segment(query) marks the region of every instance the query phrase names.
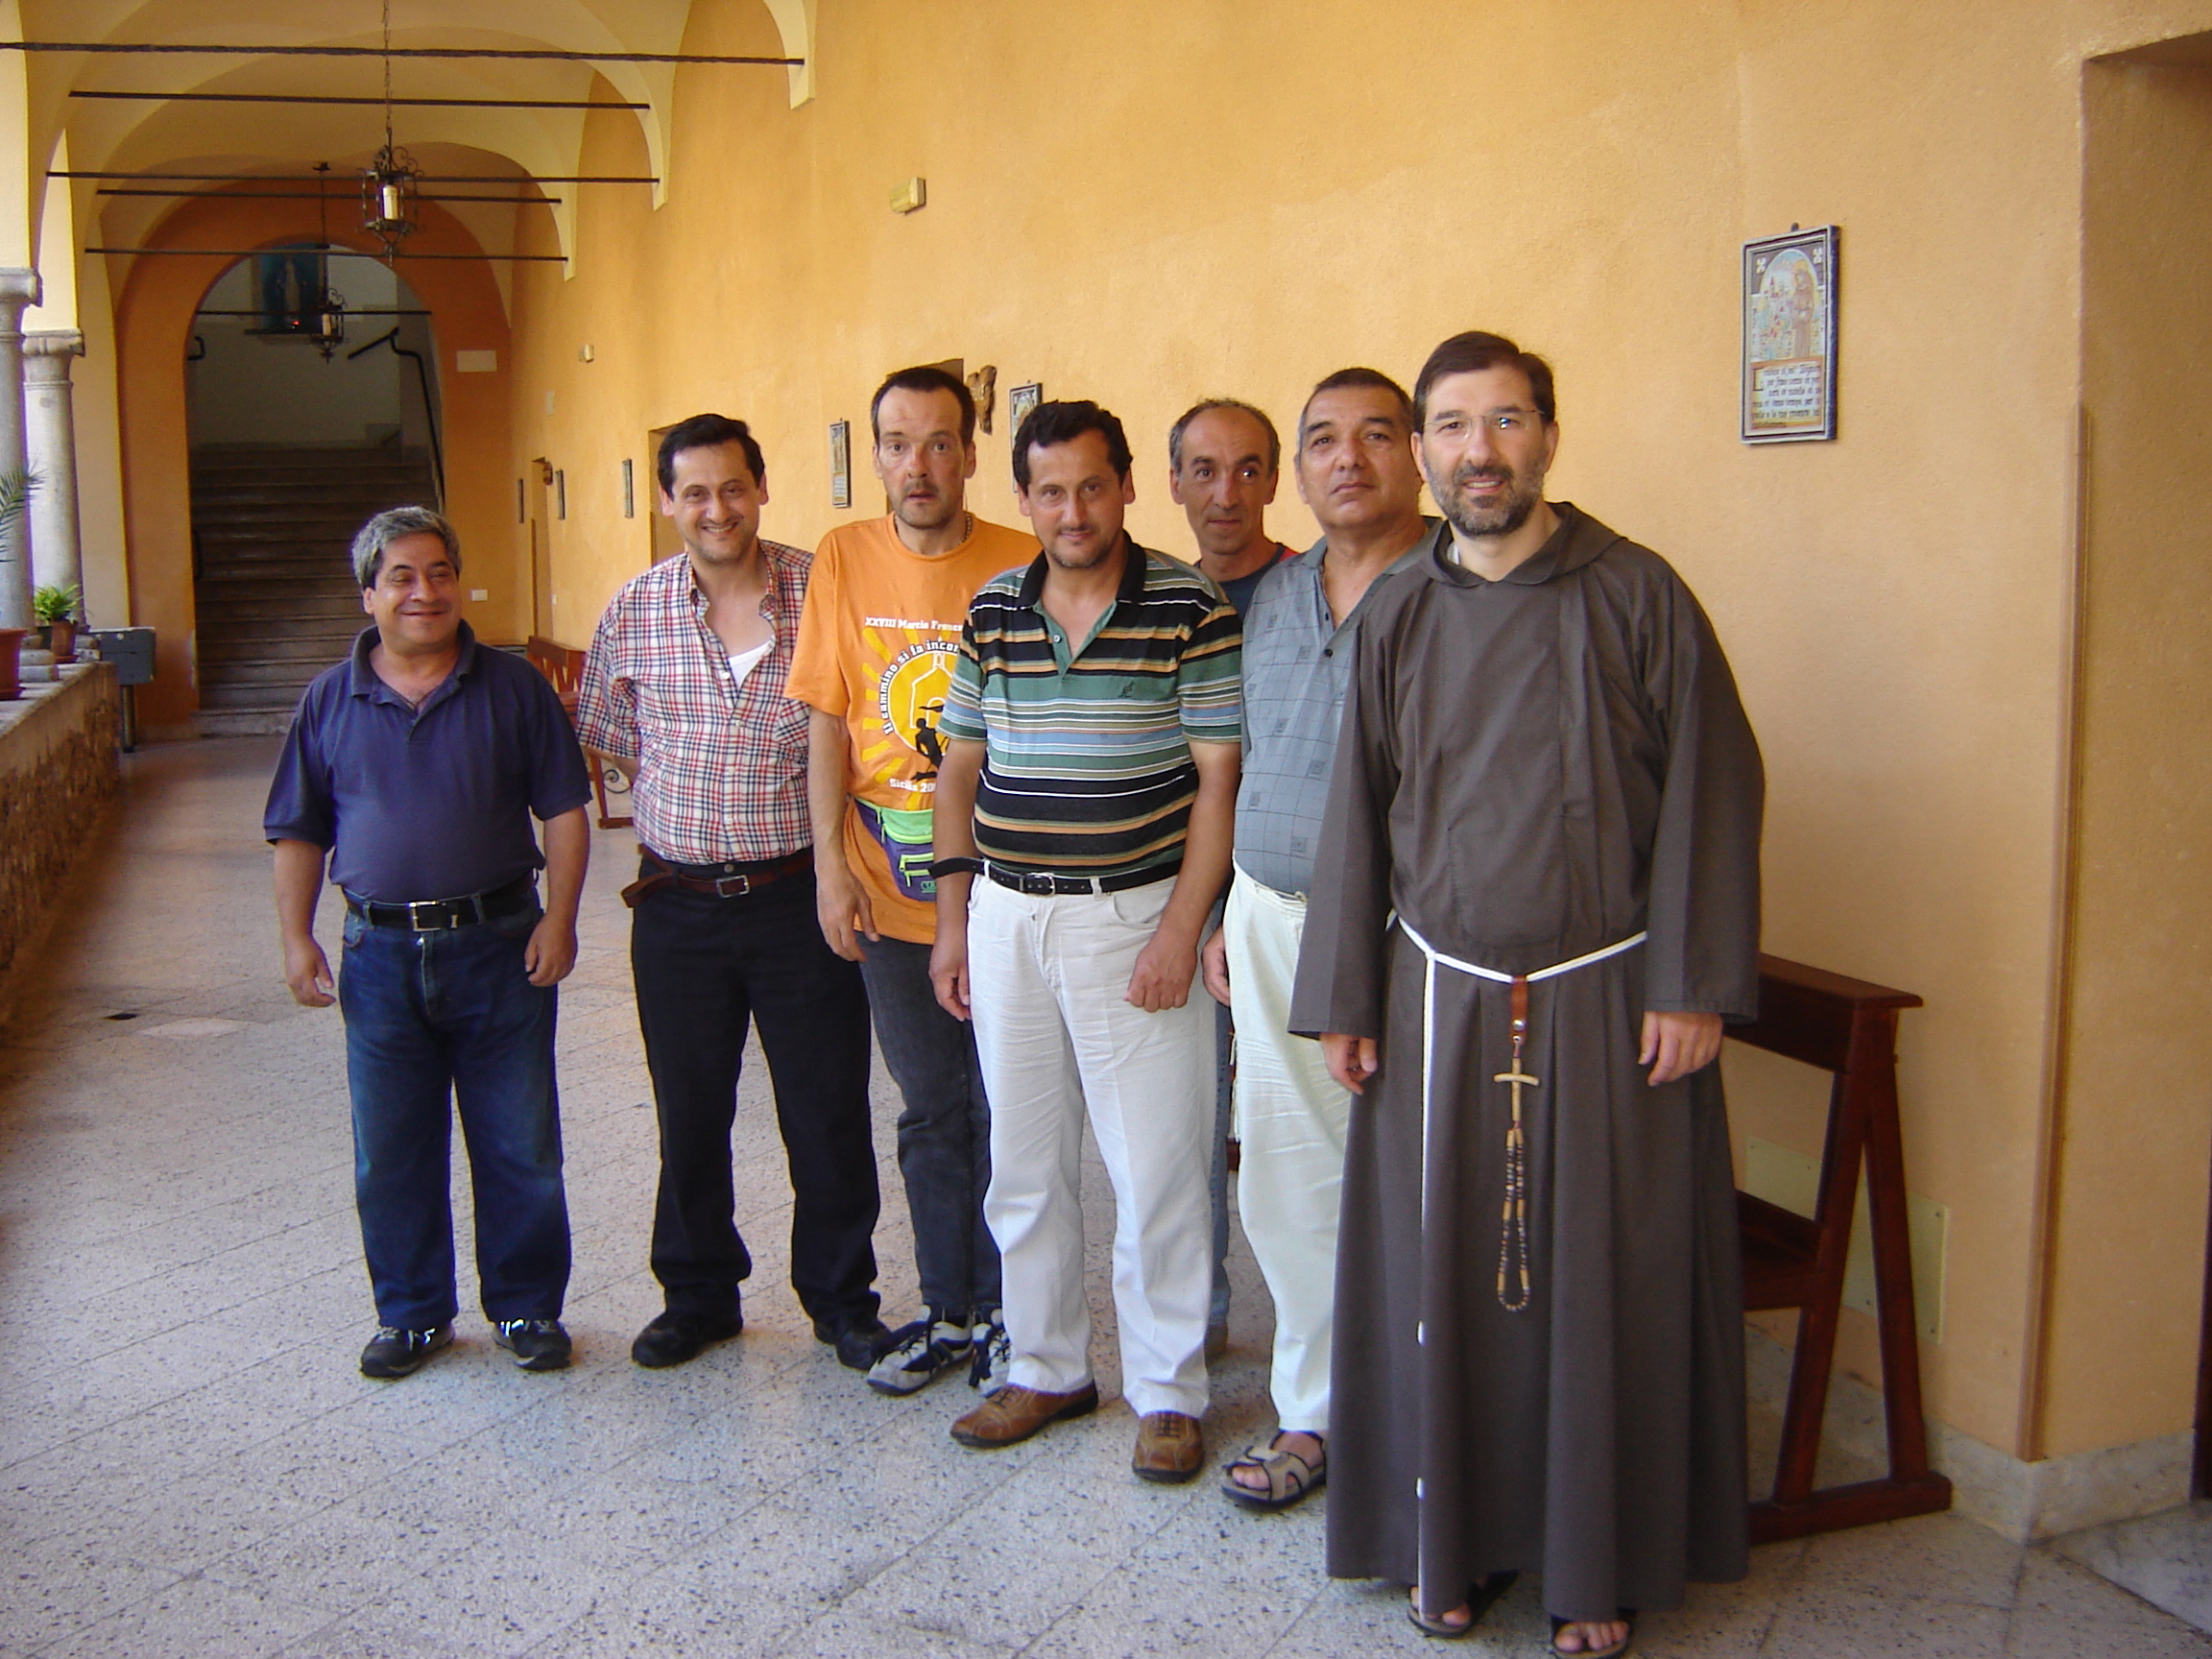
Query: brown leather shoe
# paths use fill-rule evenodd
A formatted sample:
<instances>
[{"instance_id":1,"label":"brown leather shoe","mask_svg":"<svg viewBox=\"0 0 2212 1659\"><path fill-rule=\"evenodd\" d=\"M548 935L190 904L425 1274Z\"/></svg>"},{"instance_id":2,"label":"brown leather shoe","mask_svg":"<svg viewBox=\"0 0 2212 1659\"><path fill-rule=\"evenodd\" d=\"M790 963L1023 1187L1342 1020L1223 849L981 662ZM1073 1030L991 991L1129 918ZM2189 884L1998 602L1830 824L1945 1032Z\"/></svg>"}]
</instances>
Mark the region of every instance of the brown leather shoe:
<instances>
[{"instance_id":1,"label":"brown leather shoe","mask_svg":"<svg viewBox=\"0 0 2212 1659\"><path fill-rule=\"evenodd\" d=\"M960 1444L980 1449L995 1449L1012 1445L1033 1436L1052 1422L1083 1416L1095 1410L1099 1400L1094 1382L1073 1392L1055 1393L1011 1384L1002 1387L952 1424L950 1434Z\"/></svg>"},{"instance_id":2,"label":"brown leather shoe","mask_svg":"<svg viewBox=\"0 0 2212 1659\"><path fill-rule=\"evenodd\" d=\"M1204 1461L1203 1436L1199 1422L1190 1415L1172 1411L1158 1411L1142 1416L1131 1467L1140 1478L1154 1482L1174 1483L1186 1482L1198 1473Z\"/></svg>"}]
</instances>

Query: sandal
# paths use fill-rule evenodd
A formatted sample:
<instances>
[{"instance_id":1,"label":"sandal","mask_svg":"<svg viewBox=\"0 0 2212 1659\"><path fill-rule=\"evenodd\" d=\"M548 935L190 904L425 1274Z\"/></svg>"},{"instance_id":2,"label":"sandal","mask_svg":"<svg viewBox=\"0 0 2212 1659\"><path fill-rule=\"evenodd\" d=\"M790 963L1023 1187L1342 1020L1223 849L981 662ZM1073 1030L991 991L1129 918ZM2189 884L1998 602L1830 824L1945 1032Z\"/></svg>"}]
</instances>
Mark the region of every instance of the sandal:
<instances>
[{"instance_id":1,"label":"sandal","mask_svg":"<svg viewBox=\"0 0 2212 1659\"><path fill-rule=\"evenodd\" d=\"M1281 1510L1294 1504L1325 1482L1327 1472L1326 1454L1317 1465L1297 1454L1279 1447L1272 1441L1266 1445L1254 1444L1222 1470L1221 1488L1228 1497L1246 1507L1260 1511ZM1268 1480L1264 1491L1244 1486L1235 1479L1234 1471L1242 1468L1259 1469ZM1278 1431L1273 1440L1280 1441L1283 1431Z\"/></svg>"},{"instance_id":2,"label":"sandal","mask_svg":"<svg viewBox=\"0 0 2212 1659\"><path fill-rule=\"evenodd\" d=\"M1518 1571L1497 1572L1470 1586L1467 1594L1468 1621L1462 1624L1451 1623L1440 1618L1432 1619L1424 1616L1419 1605L1418 1587L1414 1588L1407 1618L1424 1636L1449 1640L1465 1638L1473 1632L1485 1613L1513 1587L1519 1576Z\"/></svg>"},{"instance_id":3,"label":"sandal","mask_svg":"<svg viewBox=\"0 0 2212 1659\"><path fill-rule=\"evenodd\" d=\"M1628 1653L1636 1633L1636 1614L1633 1609L1622 1608L1617 1610L1617 1621L1626 1623L1627 1630L1618 1642L1604 1647L1565 1650L1557 1647L1557 1639L1562 1630L1573 1624L1608 1622L1569 1620L1556 1617L1551 1618L1552 1635L1551 1652L1558 1659L1618 1659Z\"/></svg>"}]
</instances>

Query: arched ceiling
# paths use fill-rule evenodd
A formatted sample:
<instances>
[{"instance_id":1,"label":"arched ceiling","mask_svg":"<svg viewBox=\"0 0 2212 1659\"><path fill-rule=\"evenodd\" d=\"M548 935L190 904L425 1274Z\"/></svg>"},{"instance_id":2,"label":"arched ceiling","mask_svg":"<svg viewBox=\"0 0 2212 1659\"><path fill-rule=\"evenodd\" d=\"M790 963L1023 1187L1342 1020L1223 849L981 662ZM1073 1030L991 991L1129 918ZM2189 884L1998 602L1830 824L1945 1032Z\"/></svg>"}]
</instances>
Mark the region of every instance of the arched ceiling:
<instances>
[{"instance_id":1,"label":"arched ceiling","mask_svg":"<svg viewBox=\"0 0 2212 1659\"><path fill-rule=\"evenodd\" d=\"M22 53L31 226L39 225L46 158L65 135L69 168L83 172L301 175L317 161L332 162L333 214L358 215L357 175L384 139L380 106L93 101L69 96L77 87L167 92L299 93L382 98L383 64L376 59ZM679 53L693 7L763 6L776 23L786 56L811 59L814 0L391 0L394 47L469 47L597 53ZM16 0L25 40L376 47L382 38L377 0ZM562 252L573 251L574 188L531 182L579 173L586 116L583 109L401 108L395 113L395 137L428 174L513 178L518 199L550 198ZM617 100L646 107L636 111L660 201L665 188L676 67L651 63L397 59L393 90L401 98L588 100L601 76ZM99 193L124 180L75 180L72 216L84 246L142 247L180 201ZM460 203L449 206L493 256L513 252L517 213L548 208ZM428 185L424 194L503 194L506 185ZM789 72L793 104L810 94L811 63ZM775 74L773 67L730 67L726 74Z\"/></svg>"}]
</instances>

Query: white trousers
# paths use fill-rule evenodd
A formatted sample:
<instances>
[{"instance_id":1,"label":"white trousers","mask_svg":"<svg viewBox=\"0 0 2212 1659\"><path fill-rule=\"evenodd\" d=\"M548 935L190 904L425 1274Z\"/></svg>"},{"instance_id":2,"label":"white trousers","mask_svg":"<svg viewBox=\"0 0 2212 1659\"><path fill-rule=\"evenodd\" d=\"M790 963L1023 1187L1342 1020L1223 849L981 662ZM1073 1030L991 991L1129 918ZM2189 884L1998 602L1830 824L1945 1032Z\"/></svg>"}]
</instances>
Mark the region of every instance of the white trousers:
<instances>
[{"instance_id":1,"label":"white trousers","mask_svg":"<svg viewBox=\"0 0 2212 1659\"><path fill-rule=\"evenodd\" d=\"M1214 1004L1196 984L1183 1008L1145 1014L1124 999L1130 975L1171 894L1172 879L1112 895L1031 896L979 879L970 900L969 958L974 1022L991 1113L992 1175L984 1214L1001 1252L1004 1319L1013 1354L1011 1382L1053 1393L1076 1390L1093 1381L1080 1188L1082 1116L1086 1108L1116 1198L1114 1282L1125 1397L1139 1414L1168 1410L1200 1416L1210 1397L1203 1352L1211 1284L1209 1163L1215 1074Z\"/></svg>"},{"instance_id":2,"label":"white trousers","mask_svg":"<svg viewBox=\"0 0 2212 1659\"><path fill-rule=\"evenodd\" d=\"M1235 1102L1241 1147L1238 1196L1243 1226L1276 1306L1270 1389L1282 1429L1319 1434L1328 1432L1338 1211L1351 1095L1330 1076L1318 1042L1288 1034L1286 1026L1306 912L1306 902L1253 880L1239 869L1235 874L1225 911L1224 929L1238 1046Z\"/></svg>"}]
</instances>

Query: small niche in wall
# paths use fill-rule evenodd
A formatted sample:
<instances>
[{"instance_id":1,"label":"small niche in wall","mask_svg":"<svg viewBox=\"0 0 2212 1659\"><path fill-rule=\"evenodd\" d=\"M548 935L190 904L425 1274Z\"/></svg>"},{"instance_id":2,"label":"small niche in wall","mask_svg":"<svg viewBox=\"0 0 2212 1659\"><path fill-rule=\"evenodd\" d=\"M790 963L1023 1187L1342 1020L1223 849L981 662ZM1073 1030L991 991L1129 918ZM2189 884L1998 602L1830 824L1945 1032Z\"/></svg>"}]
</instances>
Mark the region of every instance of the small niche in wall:
<instances>
[{"instance_id":1,"label":"small niche in wall","mask_svg":"<svg viewBox=\"0 0 2212 1659\"><path fill-rule=\"evenodd\" d=\"M568 516L565 487L565 469L556 469L554 475L556 501L556 517L561 520L565 520Z\"/></svg>"},{"instance_id":2,"label":"small niche in wall","mask_svg":"<svg viewBox=\"0 0 2212 1659\"><path fill-rule=\"evenodd\" d=\"M634 459L625 458L620 462L622 505L623 517L627 518L636 518Z\"/></svg>"}]
</instances>

